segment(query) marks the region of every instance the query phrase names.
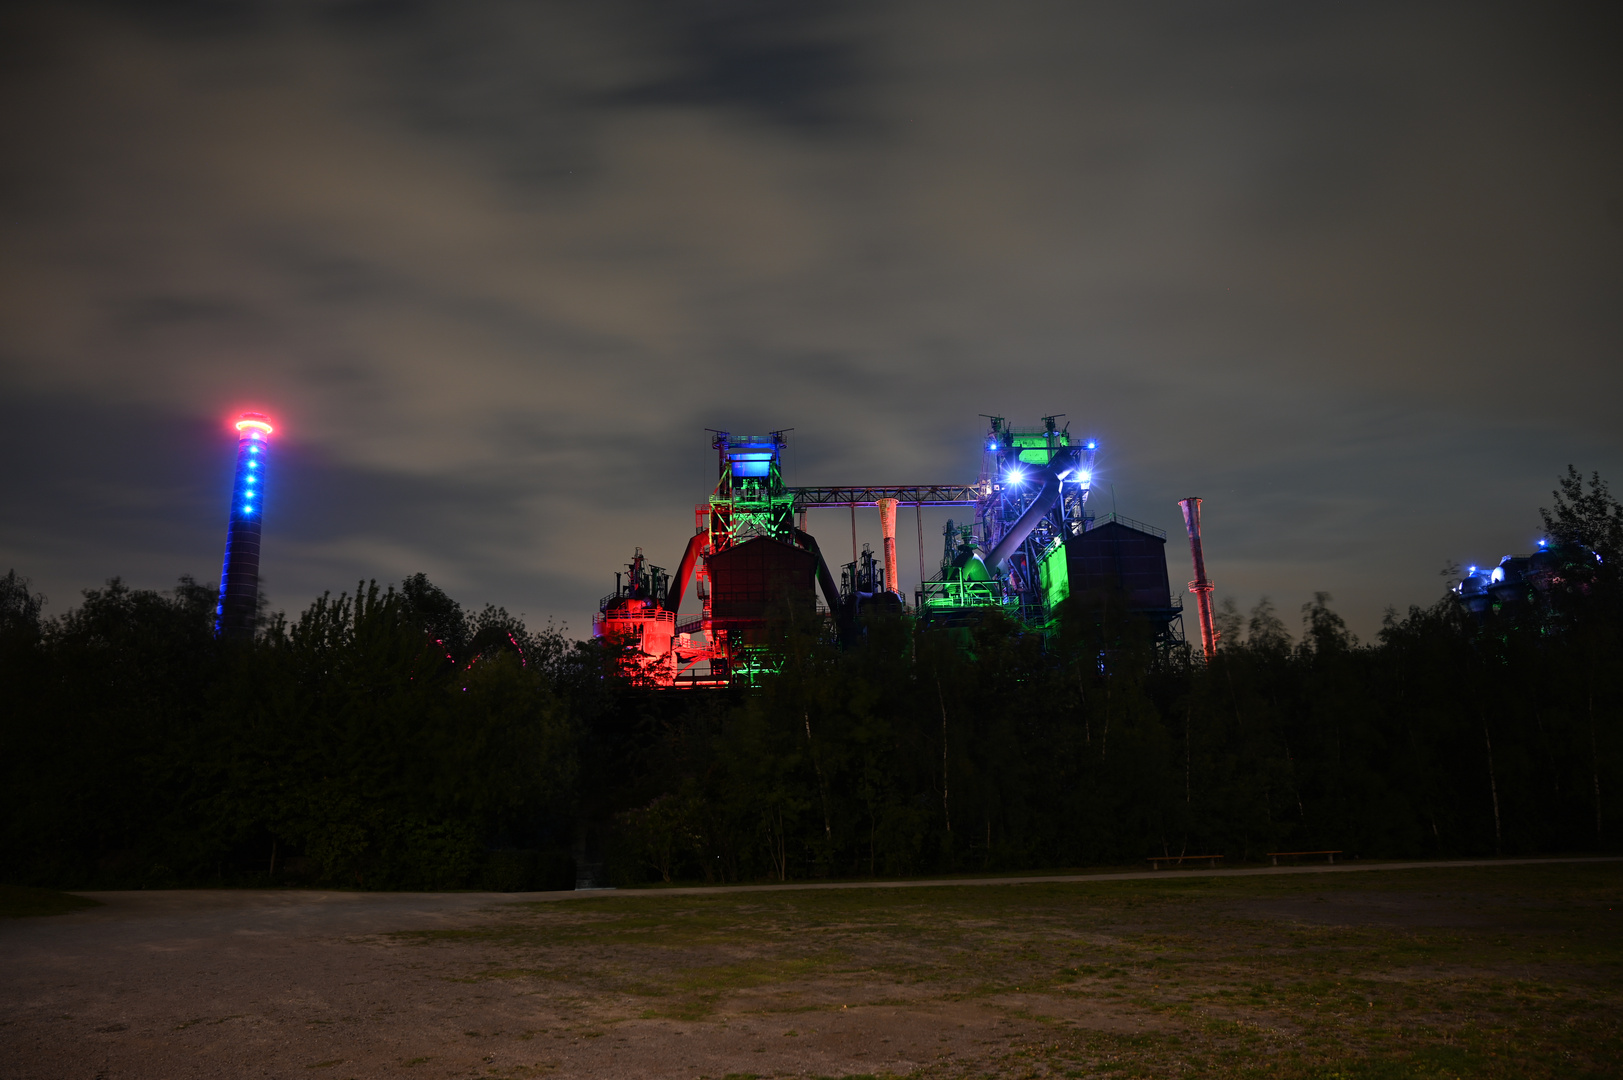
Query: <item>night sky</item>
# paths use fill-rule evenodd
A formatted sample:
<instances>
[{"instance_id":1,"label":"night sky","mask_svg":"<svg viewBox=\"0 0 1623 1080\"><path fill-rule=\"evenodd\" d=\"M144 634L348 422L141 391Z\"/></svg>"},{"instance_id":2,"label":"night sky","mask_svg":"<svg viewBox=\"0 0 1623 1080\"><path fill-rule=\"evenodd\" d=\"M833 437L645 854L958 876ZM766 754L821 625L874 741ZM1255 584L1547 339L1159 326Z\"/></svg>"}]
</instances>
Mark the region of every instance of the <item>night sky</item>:
<instances>
[{"instance_id":1,"label":"night sky","mask_svg":"<svg viewBox=\"0 0 1623 1080\"><path fill-rule=\"evenodd\" d=\"M793 484L954 482L976 477L984 412L1030 425L1053 412L1100 441L1099 505L1168 529L1172 580L1191 576L1175 499L1204 496L1210 576L1244 608L1268 594L1291 621L1313 590L1327 590L1361 638L1374 635L1384 608L1436 600L1445 566L1530 550L1556 477L1569 462L1623 484L1623 63L1618 23L1598 5L1228 3L464 2L10 4L0 27L0 567L29 576L57 615L110 576L165 589L183 572L218 581L238 410L262 408L280 425L266 514L264 586L273 607L296 611L321 592L423 571L466 604L492 602L580 635L635 545L674 566L716 468L705 428L791 431L787 473ZM831 560L850 557L846 511L811 516ZM913 512L901 514L906 589L918 578ZM925 516L927 557L938 559L942 512ZM860 538L878 545L877 516L864 511Z\"/></svg>"}]
</instances>

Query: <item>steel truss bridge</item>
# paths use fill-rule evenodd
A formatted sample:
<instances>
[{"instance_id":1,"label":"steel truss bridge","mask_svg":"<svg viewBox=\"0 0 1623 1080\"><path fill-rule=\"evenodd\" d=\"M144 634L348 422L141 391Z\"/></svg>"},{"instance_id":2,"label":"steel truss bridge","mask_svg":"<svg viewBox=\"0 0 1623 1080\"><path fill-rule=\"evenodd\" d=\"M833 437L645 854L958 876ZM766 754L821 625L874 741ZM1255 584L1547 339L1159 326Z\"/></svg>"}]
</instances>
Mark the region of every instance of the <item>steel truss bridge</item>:
<instances>
[{"instance_id":1,"label":"steel truss bridge","mask_svg":"<svg viewBox=\"0 0 1623 1080\"><path fill-rule=\"evenodd\" d=\"M974 506L984 496L980 487L974 484L936 484L910 486L790 487L785 489L792 495L794 510L799 511L815 507L873 507L882 499L895 499L898 506L927 507Z\"/></svg>"}]
</instances>

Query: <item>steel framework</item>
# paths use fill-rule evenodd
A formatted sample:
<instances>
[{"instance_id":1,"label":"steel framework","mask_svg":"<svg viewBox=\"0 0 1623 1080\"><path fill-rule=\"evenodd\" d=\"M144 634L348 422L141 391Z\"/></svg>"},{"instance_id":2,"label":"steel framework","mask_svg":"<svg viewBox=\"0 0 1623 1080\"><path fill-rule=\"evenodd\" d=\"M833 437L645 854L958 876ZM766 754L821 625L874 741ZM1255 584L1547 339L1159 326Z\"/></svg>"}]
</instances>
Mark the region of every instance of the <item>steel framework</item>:
<instances>
[{"instance_id":1,"label":"steel framework","mask_svg":"<svg viewBox=\"0 0 1623 1080\"><path fill-rule=\"evenodd\" d=\"M795 512L816 507L875 507L883 499L893 499L898 506L919 507L975 506L990 492L977 484L931 484L894 486L793 487L785 489L792 495Z\"/></svg>"},{"instance_id":2,"label":"steel framework","mask_svg":"<svg viewBox=\"0 0 1623 1080\"><path fill-rule=\"evenodd\" d=\"M709 498L695 507L694 532L667 589L656 586L658 570L645 588L648 606L664 609L653 636L639 624L639 641L659 641L671 659L660 671L667 685L723 685L776 664L772 619L816 617L811 574L843 636L860 632L867 605L905 610L898 583L895 511L902 507L973 507L969 521L949 522L940 573L925 579L922 514L918 513L921 582L915 612L926 625L964 626L987 608L999 609L1046 633L1057 607L1075 590L1089 596L1119 593L1129 598L1129 613L1150 619L1163 643L1181 639L1181 605L1166 595L1164 531L1112 516L1096 524L1089 505L1097 442L1073 436L1059 414L1043 418L1041 429L1018 430L1000 416L988 416L979 478L973 483L788 487L782 480L783 430L756 437L713 430L719 477ZM844 589L838 587L806 522L810 508L849 507L852 519L852 562L844 565ZM883 555L857 550L857 507L880 509ZM690 583L698 594L703 612L681 619L678 613ZM618 592L602 604L604 616L625 606ZM629 575L640 582L640 562Z\"/></svg>"}]
</instances>

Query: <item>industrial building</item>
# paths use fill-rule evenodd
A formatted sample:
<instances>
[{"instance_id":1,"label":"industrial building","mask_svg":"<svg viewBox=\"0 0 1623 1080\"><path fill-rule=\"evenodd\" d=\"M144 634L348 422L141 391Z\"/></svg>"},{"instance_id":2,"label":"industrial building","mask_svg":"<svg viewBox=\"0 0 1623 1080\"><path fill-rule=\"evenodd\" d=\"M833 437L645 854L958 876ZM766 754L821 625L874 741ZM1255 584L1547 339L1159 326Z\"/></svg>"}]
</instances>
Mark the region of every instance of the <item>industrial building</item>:
<instances>
[{"instance_id":1,"label":"industrial building","mask_svg":"<svg viewBox=\"0 0 1623 1080\"><path fill-rule=\"evenodd\" d=\"M694 530L673 574L646 561L640 548L594 617L594 635L620 645L628 671L658 686L718 686L746 680L777 665L778 641L795 628L814 632L831 620L844 636L875 611L914 617L922 629L963 628L995 609L1039 631L1051 627L1057 606L1072 595L1114 601L1148 624L1156 640L1169 647L1182 643L1182 604L1170 589L1163 530L1116 514L1095 515L1090 502L1098 442L1073 436L1058 416L1044 417L1040 428L1018 429L994 415L983 438L981 472L974 482L893 486L791 487L782 476L783 431L756 437L714 432L718 481L708 500L696 506ZM897 564L897 511L914 508L923 578L923 507L964 508L965 520L946 522L940 565L909 598L902 595ZM852 558L836 576L806 524L811 508L849 508L852 515ZM1196 567L1194 590L1202 610L1202 654L1212 650L1210 590L1199 548L1199 499L1183 501ZM856 549L855 511L860 506L879 510L882 550ZM701 610L683 618L680 609L691 586Z\"/></svg>"},{"instance_id":2,"label":"industrial building","mask_svg":"<svg viewBox=\"0 0 1623 1080\"><path fill-rule=\"evenodd\" d=\"M1581 580L1585 572L1592 571L1600 557L1588 548L1577 544L1560 545L1540 540L1536 551L1523 555L1506 555L1492 569L1470 565L1461 579L1452 586L1452 591L1470 614L1481 620L1495 613L1514 616L1545 608L1552 589L1567 579Z\"/></svg>"}]
</instances>

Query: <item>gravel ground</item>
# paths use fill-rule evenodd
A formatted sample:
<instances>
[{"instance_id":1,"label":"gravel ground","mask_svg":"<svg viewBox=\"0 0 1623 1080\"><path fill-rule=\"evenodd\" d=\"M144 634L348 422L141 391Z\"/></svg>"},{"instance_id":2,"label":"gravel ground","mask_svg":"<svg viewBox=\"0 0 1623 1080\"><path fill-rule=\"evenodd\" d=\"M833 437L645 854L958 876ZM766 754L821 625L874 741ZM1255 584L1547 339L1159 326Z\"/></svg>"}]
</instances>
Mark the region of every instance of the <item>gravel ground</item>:
<instances>
[{"instance_id":1,"label":"gravel ground","mask_svg":"<svg viewBox=\"0 0 1623 1080\"><path fill-rule=\"evenodd\" d=\"M502 947L481 942L420 945L388 935L501 924L517 901L544 899L547 894L392 894L298 891L194 891L84 893L104 903L100 909L0 926L0 966L8 973L0 997L0 1074L11 1080L179 1080L192 1077L439 1076L721 1077L739 1073L832 1075L907 1072L949 1056L981 1053L1033 1035L1039 1023L1010 1017L1024 1005L1018 996L957 1004L852 980L776 983L762 993L741 992L703 1020L638 1019L647 1002L611 991L586 993L567 982L537 988L533 980L476 977L506 954ZM1074 1020L1102 1030L1140 1031L1156 1022L1109 1008L1078 1008ZM776 1009L785 993L812 1013ZM856 1007L825 1008L844 996Z\"/></svg>"},{"instance_id":2,"label":"gravel ground","mask_svg":"<svg viewBox=\"0 0 1623 1080\"><path fill-rule=\"evenodd\" d=\"M673 932L654 923L639 942L633 923L594 938L591 921L631 909L614 895L544 894L399 894L308 891L186 890L86 894L104 906L74 914L0 921L0 1077L10 1080L93 1078L466 1076L721 1077L740 1074L837 1076L993 1068L1059 1032L1137 1036L1188 1023L1128 995L988 984L999 973L974 971L978 949L1012 941L996 921L976 925L965 915L942 940L958 950L960 967L924 977L904 933L880 941L865 924L787 921L764 936L729 938L725 929ZM1243 923L1467 926L1474 918L1457 903L1345 892L1356 883L1337 866L1334 896L1244 902ZM638 910L685 904L721 889L622 894ZM1110 948L1116 935L1078 930L1075 947ZM913 918L931 919L923 893L906 895ZM765 907L800 902L756 889ZM1162 880L1211 877L1162 872ZM705 983L705 972L723 972L725 981ZM1236 912L1230 901L1211 912Z\"/></svg>"}]
</instances>

